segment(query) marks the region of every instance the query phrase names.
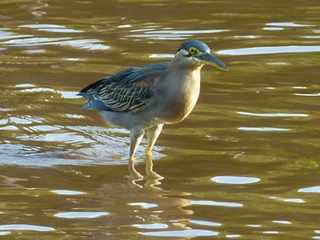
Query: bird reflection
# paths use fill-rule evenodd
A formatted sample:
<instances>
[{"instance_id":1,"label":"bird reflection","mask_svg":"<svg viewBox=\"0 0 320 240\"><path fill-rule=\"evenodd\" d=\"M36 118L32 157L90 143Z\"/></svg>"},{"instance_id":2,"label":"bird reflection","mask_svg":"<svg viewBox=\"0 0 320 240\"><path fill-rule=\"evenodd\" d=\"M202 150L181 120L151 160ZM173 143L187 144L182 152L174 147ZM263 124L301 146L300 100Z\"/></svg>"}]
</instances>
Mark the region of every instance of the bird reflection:
<instances>
[{"instance_id":1,"label":"bird reflection","mask_svg":"<svg viewBox=\"0 0 320 240\"><path fill-rule=\"evenodd\" d=\"M154 190L162 191L163 189L159 186L161 185L161 181L160 180L162 179L147 179L144 185L145 189Z\"/></svg>"},{"instance_id":2,"label":"bird reflection","mask_svg":"<svg viewBox=\"0 0 320 240\"><path fill-rule=\"evenodd\" d=\"M164 190L159 186L161 185L161 181L158 179L146 179L146 181L143 181L143 179L130 179L129 182L132 185L141 189L150 190L155 190L160 191Z\"/></svg>"},{"instance_id":3,"label":"bird reflection","mask_svg":"<svg viewBox=\"0 0 320 240\"><path fill-rule=\"evenodd\" d=\"M190 220L195 211L190 207L193 201L189 199L192 193L182 192L178 190L166 189L163 183L163 179L144 178L143 180L139 179L121 182L115 181L110 181L106 184L105 181L101 181L102 185L97 188L95 192L97 193L96 200L96 205L113 213L113 223L119 224L123 230L129 229L133 233L140 235L151 230L151 228L156 230L159 226L163 228L162 230L185 230L190 229Z\"/></svg>"},{"instance_id":4,"label":"bird reflection","mask_svg":"<svg viewBox=\"0 0 320 240\"><path fill-rule=\"evenodd\" d=\"M148 190L153 190L162 191L164 190L160 187L161 183L161 180L165 179L162 177L157 179L153 178L146 178L148 177L142 178L134 178L134 180L131 176L129 179L129 183L134 186L139 187L137 188Z\"/></svg>"},{"instance_id":5,"label":"bird reflection","mask_svg":"<svg viewBox=\"0 0 320 240\"><path fill-rule=\"evenodd\" d=\"M163 178L156 179L152 178L146 178L144 179L134 179L129 181L130 185L138 188L143 190L144 194L146 194L147 198L151 198L155 200L156 199L160 206L160 208L175 208L185 215L192 215L194 210L184 208L191 205L191 200L184 198L191 195L190 193L180 192L175 192L164 190L161 186Z\"/></svg>"}]
</instances>

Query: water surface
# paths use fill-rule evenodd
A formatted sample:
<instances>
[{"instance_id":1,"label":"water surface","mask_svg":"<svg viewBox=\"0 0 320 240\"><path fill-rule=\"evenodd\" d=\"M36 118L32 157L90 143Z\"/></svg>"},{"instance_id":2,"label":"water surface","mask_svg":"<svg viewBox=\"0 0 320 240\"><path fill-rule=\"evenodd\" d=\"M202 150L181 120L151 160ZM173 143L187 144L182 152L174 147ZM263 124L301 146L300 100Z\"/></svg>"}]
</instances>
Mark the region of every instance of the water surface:
<instances>
[{"instance_id":1,"label":"water surface","mask_svg":"<svg viewBox=\"0 0 320 240\"><path fill-rule=\"evenodd\" d=\"M0 158L1 203L0 208L0 236L4 239L83 239L314 239L320 239L319 212L320 174L319 87L320 38L319 5L317 1L255 1L243 0L200 1L94 0L65 1L31 0L11 0L0 3ZM165 127L155 149L155 170L165 178L157 182L147 181L128 182L127 177L128 132L122 129L107 128L96 113L80 110L84 101L76 95L81 88L98 79L127 67L170 60L180 44L189 37L206 41L229 67L228 73L207 67L203 72L201 97L195 110L187 120L178 125ZM138 170L143 170L143 147L138 150Z\"/></svg>"}]
</instances>

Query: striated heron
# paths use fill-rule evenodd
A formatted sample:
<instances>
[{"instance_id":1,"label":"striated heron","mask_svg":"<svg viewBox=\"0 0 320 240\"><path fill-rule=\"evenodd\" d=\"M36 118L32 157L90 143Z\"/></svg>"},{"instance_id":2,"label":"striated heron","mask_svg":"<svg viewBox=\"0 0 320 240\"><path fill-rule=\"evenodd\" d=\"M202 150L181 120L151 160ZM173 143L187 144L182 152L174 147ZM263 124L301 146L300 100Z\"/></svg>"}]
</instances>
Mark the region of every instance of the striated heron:
<instances>
[{"instance_id":1,"label":"striated heron","mask_svg":"<svg viewBox=\"0 0 320 240\"><path fill-rule=\"evenodd\" d=\"M93 109L98 110L107 123L128 129L130 133L129 172L136 178L142 178L142 175L134 168L134 159L137 148L146 133L148 144L145 151L148 158L146 162L146 176L152 178L160 178L160 176L152 170L152 149L163 128L164 124L171 124L180 122L186 118L192 111L198 99L200 91L200 71L204 65L212 65L217 67L222 70L226 68L223 62L222 62L211 53L211 49L203 42L196 40L190 40L183 43L177 51L172 61L168 63L151 64L140 67L135 67L124 70L109 77L104 78L82 89L79 94L88 100L84 107L86 109Z\"/></svg>"}]
</instances>

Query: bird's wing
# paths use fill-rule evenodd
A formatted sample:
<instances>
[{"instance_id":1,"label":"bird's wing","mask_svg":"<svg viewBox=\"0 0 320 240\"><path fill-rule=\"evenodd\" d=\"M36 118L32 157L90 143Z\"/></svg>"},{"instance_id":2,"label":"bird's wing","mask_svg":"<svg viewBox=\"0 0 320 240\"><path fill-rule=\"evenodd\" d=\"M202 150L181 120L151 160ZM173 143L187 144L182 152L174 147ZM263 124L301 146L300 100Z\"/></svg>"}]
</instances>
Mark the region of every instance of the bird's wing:
<instances>
[{"instance_id":1,"label":"bird's wing","mask_svg":"<svg viewBox=\"0 0 320 240\"><path fill-rule=\"evenodd\" d=\"M102 79L92 84L81 90L79 94L89 100L85 107L88 109L94 109L106 111L121 112L138 112L142 110L147 106L154 94L154 86L156 82L167 70L167 64L152 64L139 68L131 68L118 73L107 78Z\"/></svg>"}]
</instances>

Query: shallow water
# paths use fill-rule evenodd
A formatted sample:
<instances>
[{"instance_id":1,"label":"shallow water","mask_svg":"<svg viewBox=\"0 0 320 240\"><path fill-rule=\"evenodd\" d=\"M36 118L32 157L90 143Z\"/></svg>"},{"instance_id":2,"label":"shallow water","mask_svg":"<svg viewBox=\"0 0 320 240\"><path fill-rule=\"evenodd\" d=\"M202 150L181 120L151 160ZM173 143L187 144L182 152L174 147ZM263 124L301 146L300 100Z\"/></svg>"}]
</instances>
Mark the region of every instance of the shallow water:
<instances>
[{"instance_id":1,"label":"shallow water","mask_svg":"<svg viewBox=\"0 0 320 240\"><path fill-rule=\"evenodd\" d=\"M0 159L1 168L0 179L0 239L246 239L320 239L319 198L320 189L319 130L319 104L320 91L319 78L320 42L319 3L315 1L238 1L234 0L208 1L122 1L82 0L76 1L13 0L0 2ZM152 182L148 181L128 182L127 177L128 134L124 129L108 129L96 113L80 110L84 101L76 95L79 89L96 80L126 67L170 60L182 40L196 38L206 41L229 67L228 73L207 68L203 71L202 90L198 105L190 117L181 124L165 127L155 149L155 169L165 180ZM143 147L138 151L139 169L143 171Z\"/></svg>"}]
</instances>

